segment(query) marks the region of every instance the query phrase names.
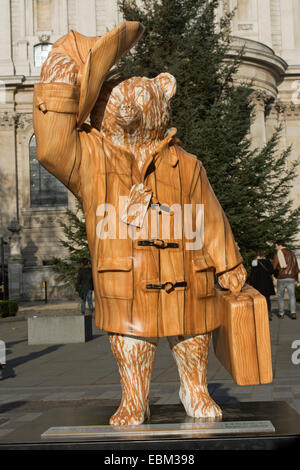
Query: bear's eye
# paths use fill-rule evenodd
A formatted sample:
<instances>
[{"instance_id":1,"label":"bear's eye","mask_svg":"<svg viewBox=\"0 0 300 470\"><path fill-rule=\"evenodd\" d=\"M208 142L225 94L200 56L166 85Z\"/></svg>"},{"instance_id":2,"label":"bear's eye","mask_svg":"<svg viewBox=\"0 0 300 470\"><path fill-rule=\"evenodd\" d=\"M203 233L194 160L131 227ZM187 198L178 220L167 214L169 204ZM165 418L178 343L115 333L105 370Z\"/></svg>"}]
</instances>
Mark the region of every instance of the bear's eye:
<instances>
[{"instance_id":1,"label":"bear's eye","mask_svg":"<svg viewBox=\"0 0 300 470\"><path fill-rule=\"evenodd\" d=\"M150 93L146 90L144 88L138 87L135 90L135 101L137 104L138 105L142 107L146 105L150 100Z\"/></svg>"}]
</instances>

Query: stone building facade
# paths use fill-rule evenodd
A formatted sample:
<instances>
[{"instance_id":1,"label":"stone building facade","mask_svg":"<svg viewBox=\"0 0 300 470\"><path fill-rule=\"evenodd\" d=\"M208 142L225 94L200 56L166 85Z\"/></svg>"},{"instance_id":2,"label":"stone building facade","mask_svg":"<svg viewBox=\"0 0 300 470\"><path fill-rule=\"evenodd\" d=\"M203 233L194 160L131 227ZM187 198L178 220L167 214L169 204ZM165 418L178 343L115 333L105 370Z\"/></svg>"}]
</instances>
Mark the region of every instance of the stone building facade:
<instances>
[{"instance_id":1,"label":"stone building facade","mask_svg":"<svg viewBox=\"0 0 300 470\"><path fill-rule=\"evenodd\" d=\"M35 141L33 133L32 112L33 85L39 80L41 64L55 40L73 29L88 36L100 35L122 20L115 0L0 0L0 222L0 230L5 240L11 235L7 228L14 218L22 227L20 232L23 261L23 283L21 287L23 299L37 299L43 296L43 281L47 281L49 298L61 295L51 269L42 263L62 250L57 240L62 236L59 221L65 215L66 207L75 208L74 197L38 164L35 157ZM232 54L244 44L245 54L239 73L240 78L253 78L255 85L256 119L252 127L253 146L262 146L280 121L283 125L282 148L293 144L291 159L299 159L300 147L300 0L223 0L219 8L220 16L225 10L236 8L236 14L232 26L233 33ZM300 173L293 189L293 197L296 206L300 199ZM9 250L5 244L5 260L7 264Z\"/></svg>"}]
</instances>

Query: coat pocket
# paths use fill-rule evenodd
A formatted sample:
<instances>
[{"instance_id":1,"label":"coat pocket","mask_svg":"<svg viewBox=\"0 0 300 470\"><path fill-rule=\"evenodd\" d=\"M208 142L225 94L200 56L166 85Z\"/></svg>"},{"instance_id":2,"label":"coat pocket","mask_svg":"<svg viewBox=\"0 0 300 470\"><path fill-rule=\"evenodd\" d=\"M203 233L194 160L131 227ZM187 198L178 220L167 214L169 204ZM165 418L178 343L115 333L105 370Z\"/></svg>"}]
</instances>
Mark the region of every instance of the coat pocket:
<instances>
[{"instance_id":1,"label":"coat pocket","mask_svg":"<svg viewBox=\"0 0 300 470\"><path fill-rule=\"evenodd\" d=\"M105 298L131 300L133 297L133 258L106 258L104 259L100 259L98 263L98 268L100 291L101 297Z\"/></svg>"},{"instance_id":2,"label":"coat pocket","mask_svg":"<svg viewBox=\"0 0 300 470\"><path fill-rule=\"evenodd\" d=\"M208 253L204 253L203 255L198 255L192 260L193 266L193 274L195 279L194 284L197 298L203 298L215 295L215 290L214 286L215 282L215 269L213 261Z\"/></svg>"}]
</instances>

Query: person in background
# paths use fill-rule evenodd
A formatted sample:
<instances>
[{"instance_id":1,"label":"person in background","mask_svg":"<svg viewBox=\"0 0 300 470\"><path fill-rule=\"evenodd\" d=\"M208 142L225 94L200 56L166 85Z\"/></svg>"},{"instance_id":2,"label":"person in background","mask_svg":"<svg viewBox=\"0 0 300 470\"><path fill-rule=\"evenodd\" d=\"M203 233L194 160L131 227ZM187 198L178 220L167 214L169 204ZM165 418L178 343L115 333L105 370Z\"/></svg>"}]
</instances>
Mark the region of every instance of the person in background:
<instances>
[{"instance_id":1,"label":"person in background","mask_svg":"<svg viewBox=\"0 0 300 470\"><path fill-rule=\"evenodd\" d=\"M92 269L87 258L83 258L81 261L81 265L78 272L76 284L76 289L81 299L81 314L85 314L86 301L87 301L90 313L93 313L94 310L92 296L93 286L92 273Z\"/></svg>"},{"instance_id":2,"label":"person in background","mask_svg":"<svg viewBox=\"0 0 300 470\"><path fill-rule=\"evenodd\" d=\"M273 279L274 270L271 261L265 258L264 250L258 249L256 252L256 256L251 265L251 270L249 279L249 283L263 295L265 296L267 302L269 317L270 322L272 319L271 303L270 296L275 294Z\"/></svg>"},{"instance_id":3,"label":"person in background","mask_svg":"<svg viewBox=\"0 0 300 470\"><path fill-rule=\"evenodd\" d=\"M270 296L275 294L273 279L274 270L271 261L266 258L265 255L264 250L258 249L256 252L256 256L251 265L251 270L249 279L249 283L263 295L266 299L268 308L269 316L269 320L272 321L272 314L271 301Z\"/></svg>"},{"instance_id":4,"label":"person in background","mask_svg":"<svg viewBox=\"0 0 300 470\"><path fill-rule=\"evenodd\" d=\"M279 318L283 319L284 315L284 297L285 289L287 289L289 298L291 318L296 320L296 306L295 287L298 283L298 277L299 269L297 259L293 252L286 248L282 240L276 240L275 245L276 253L273 260L273 267L276 272L277 282L277 290L278 302Z\"/></svg>"}]
</instances>

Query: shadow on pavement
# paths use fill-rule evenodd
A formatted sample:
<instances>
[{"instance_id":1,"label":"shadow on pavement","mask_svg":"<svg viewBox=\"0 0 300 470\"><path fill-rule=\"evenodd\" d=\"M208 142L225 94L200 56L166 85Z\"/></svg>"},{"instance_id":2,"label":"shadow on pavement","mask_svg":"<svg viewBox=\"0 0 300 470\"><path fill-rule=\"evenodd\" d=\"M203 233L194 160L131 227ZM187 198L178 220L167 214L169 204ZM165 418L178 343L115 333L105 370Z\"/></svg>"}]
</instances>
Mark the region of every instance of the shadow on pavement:
<instances>
[{"instance_id":1,"label":"shadow on pavement","mask_svg":"<svg viewBox=\"0 0 300 470\"><path fill-rule=\"evenodd\" d=\"M207 387L210 395L217 403L238 403L240 400L236 397L232 396L232 389L229 387L224 387L224 384L220 383L209 383Z\"/></svg>"},{"instance_id":2,"label":"shadow on pavement","mask_svg":"<svg viewBox=\"0 0 300 470\"><path fill-rule=\"evenodd\" d=\"M30 353L26 355L9 360L6 365L3 366L0 377L0 380L4 380L8 378L17 377L13 369L18 366L41 357L50 353L57 351L62 345L53 345L46 348L40 351ZM10 348L14 343L7 343L7 348L8 354Z\"/></svg>"}]
</instances>

